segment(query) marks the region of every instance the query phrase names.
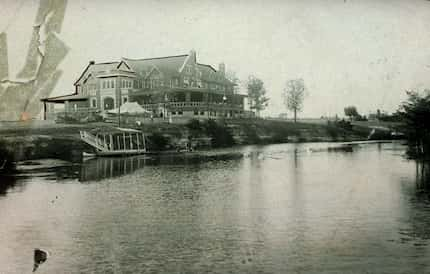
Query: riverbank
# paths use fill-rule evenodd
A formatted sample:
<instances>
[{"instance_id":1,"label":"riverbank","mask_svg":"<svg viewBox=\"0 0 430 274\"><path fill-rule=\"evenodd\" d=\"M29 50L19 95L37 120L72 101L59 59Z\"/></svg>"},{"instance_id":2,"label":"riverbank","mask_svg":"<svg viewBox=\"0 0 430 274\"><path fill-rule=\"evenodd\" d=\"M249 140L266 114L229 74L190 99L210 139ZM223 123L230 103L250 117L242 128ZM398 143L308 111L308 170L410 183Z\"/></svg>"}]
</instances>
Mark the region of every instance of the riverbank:
<instances>
[{"instance_id":1,"label":"riverbank","mask_svg":"<svg viewBox=\"0 0 430 274\"><path fill-rule=\"evenodd\" d=\"M146 132L149 140L149 150L157 151L181 148L186 142L191 142L193 147L197 148L225 147L248 144L265 144L299 142L339 142L367 140L373 129L367 127L351 125L347 123L333 123L319 124L252 119L242 120L203 121L193 120L186 124L178 124L158 123L129 126ZM0 161L19 161L46 158L55 158L67 160L81 157L82 151L91 151L90 147L79 140L79 130L90 130L96 128L112 127L115 125L103 123L73 124L56 124L43 121L21 123L1 123L0 128ZM374 139L387 139L389 132L381 132L381 134L376 134Z\"/></svg>"}]
</instances>

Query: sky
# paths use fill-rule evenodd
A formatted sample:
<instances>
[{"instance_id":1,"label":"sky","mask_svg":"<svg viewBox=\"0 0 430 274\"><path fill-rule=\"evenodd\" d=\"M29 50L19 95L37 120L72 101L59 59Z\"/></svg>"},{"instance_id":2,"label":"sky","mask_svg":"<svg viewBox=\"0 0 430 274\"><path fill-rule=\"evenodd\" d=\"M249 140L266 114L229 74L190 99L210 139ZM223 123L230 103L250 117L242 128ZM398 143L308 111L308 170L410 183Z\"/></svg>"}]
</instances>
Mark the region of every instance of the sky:
<instances>
[{"instance_id":1,"label":"sky","mask_svg":"<svg viewBox=\"0 0 430 274\"><path fill-rule=\"evenodd\" d=\"M244 84L250 74L263 80L270 100L268 108L262 114L275 116L286 111L282 98L282 93L287 80L303 77L307 90L301 117L342 116L344 106L355 105L360 113L366 114L380 109L392 113L405 98L405 90L430 88L430 1L420 0L322 0L259 1L151 0L92 0L69 0L61 32L58 36L70 47L70 51L59 67L65 72L52 95L69 94L73 92L73 83L91 59L97 62L117 61L122 57L145 58L184 54L196 49L198 62L209 64L217 68L219 63L224 62L227 70L233 70ZM38 4L37 0L0 0L0 32L6 31L8 38L10 75L14 75L24 63Z\"/></svg>"}]
</instances>

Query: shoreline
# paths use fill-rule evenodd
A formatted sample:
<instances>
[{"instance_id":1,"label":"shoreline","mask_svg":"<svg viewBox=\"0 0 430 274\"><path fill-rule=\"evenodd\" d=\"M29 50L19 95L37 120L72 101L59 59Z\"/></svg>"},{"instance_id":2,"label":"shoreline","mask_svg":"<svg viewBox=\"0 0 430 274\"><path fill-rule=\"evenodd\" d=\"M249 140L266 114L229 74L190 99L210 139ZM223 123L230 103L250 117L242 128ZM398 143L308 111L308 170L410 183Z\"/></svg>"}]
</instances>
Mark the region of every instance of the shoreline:
<instances>
[{"instance_id":1,"label":"shoreline","mask_svg":"<svg viewBox=\"0 0 430 274\"><path fill-rule=\"evenodd\" d=\"M332 125L297 123L278 121L269 121L261 119L242 121L223 121L217 125L232 137L232 143L222 140L214 145L213 139L218 136L210 136L204 129L190 130L187 125L169 124L147 124L138 129L146 133L156 143L160 143L159 147L151 147L152 154L160 153L164 154L178 149L183 141L188 139L195 143L195 149L209 150L220 147L233 147L239 145L260 145L284 143L305 143L314 142L318 143L327 142L335 143L350 142L362 142L369 141L367 137L372 129L364 127L355 127L350 130L346 130ZM116 127L111 124L102 123L82 124L66 124L44 123L46 121L36 121L38 122L0 123L0 161L5 160L14 162L38 159L53 158L64 160L75 160L82 157L82 151L91 151L91 147L80 140L79 130L88 130L105 127L109 128ZM377 140L387 139L388 134L382 134Z\"/></svg>"}]
</instances>

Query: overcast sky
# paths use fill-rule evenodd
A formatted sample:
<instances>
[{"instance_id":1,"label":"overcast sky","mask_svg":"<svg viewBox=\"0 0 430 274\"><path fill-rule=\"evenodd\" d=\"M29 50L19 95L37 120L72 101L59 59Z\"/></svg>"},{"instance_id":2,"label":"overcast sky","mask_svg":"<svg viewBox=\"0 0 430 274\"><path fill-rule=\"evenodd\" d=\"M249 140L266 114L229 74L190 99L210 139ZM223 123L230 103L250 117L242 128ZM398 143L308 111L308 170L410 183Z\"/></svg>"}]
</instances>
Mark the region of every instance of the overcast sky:
<instances>
[{"instance_id":1,"label":"overcast sky","mask_svg":"<svg viewBox=\"0 0 430 274\"><path fill-rule=\"evenodd\" d=\"M143 58L185 54L195 48L198 61L216 66L223 61L228 69L234 70L243 81L252 73L264 81L270 101L269 109L264 113L274 115L285 111L281 98L281 94L286 81L293 78L303 78L308 91L302 116L315 117L338 114L342 116L345 105L356 105L359 111L365 114L378 108L392 112L405 97L405 89L430 87L430 1L418 0L378 0L250 1L185 1L101 0L97 1L69 0L60 38L70 47L70 52L60 66L64 74L53 95L67 94L73 92L73 83L91 59L97 62L115 61L122 57ZM39 2L32 0L0 0L0 32L6 31L8 35L10 74L14 73L22 66L30 39L31 29Z\"/></svg>"}]
</instances>

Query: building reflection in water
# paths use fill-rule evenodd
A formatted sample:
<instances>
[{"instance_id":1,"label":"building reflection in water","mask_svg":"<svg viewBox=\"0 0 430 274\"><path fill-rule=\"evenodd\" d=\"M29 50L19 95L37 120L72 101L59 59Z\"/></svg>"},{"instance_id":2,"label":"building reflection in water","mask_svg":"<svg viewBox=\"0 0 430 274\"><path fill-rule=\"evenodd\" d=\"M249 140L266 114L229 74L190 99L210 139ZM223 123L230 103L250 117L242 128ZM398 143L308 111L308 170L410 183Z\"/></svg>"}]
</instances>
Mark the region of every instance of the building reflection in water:
<instances>
[{"instance_id":1,"label":"building reflection in water","mask_svg":"<svg viewBox=\"0 0 430 274\"><path fill-rule=\"evenodd\" d=\"M145 165L175 165L179 164L184 165L198 165L205 162L214 161L221 161L235 159L243 157L242 153L222 153L224 154L207 155L203 154L195 155L166 155L150 157L146 155L142 155L127 157L102 157L90 159L83 162L79 173L79 181L82 182L95 181L122 176L128 174L135 172L136 170L144 168Z\"/></svg>"},{"instance_id":2,"label":"building reflection in water","mask_svg":"<svg viewBox=\"0 0 430 274\"><path fill-rule=\"evenodd\" d=\"M135 156L131 157L101 157L87 160L82 163L81 168L79 179L80 182L94 181L126 175L144 167L148 158L147 156Z\"/></svg>"}]
</instances>

